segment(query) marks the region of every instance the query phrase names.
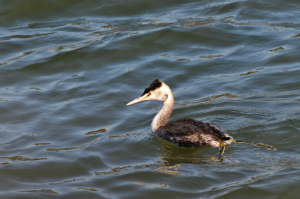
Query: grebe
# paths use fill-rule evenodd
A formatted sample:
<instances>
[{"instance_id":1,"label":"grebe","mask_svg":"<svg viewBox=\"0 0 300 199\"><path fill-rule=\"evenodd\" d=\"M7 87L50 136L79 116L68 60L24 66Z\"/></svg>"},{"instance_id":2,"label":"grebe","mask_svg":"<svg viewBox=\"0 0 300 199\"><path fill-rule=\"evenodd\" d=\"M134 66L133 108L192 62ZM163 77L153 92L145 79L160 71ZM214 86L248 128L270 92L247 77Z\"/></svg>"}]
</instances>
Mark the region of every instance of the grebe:
<instances>
[{"instance_id":1,"label":"grebe","mask_svg":"<svg viewBox=\"0 0 300 199\"><path fill-rule=\"evenodd\" d=\"M162 108L153 119L151 124L152 132L156 134L162 138L175 144L181 147L196 147L204 145L208 145L214 147L219 147L219 157L222 157L225 150L225 145L230 144L235 141L233 138L214 125L207 123L188 118L181 119L167 123L168 120L173 110L174 104L174 97L172 92L169 86L163 82L157 79L155 79L145 90L141 96L126 104L128 105L132 105L139 102L147 100L156 100L160 101L164 104Z\"/></svg>"}]
</instances>

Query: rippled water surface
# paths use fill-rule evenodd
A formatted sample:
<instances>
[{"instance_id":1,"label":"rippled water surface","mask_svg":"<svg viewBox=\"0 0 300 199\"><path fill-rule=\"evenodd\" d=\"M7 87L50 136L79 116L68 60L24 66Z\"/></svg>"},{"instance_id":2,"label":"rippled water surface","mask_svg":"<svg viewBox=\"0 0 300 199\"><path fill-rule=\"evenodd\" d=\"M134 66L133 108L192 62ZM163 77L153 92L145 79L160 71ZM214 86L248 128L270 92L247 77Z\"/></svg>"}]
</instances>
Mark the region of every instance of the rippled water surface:
<instances>
[{"instance_id":1,"label":"rippled water surface","mask_svg":"<svg viewBox=\"0 0 300 199\"><path fill-rule=\"evenodd\" d=\"M0 198L150 198L288 198L299 198L300 154L300 4L297 0L279 1L260 0L198 1L94 1L44 0L16 1L0 0ZM239 141L270 144L278 149L271 151L244 144L234 144L226 148L224 161L218 160L217 149L208 147L192 148L180 148L151 134L150 122L161 106L160 102L144 102L127 108L126 103L137 97L156 78L163 80L173 89L176 101L171 120L188 117L215 124Z\"/></svg>"}]
</instances>

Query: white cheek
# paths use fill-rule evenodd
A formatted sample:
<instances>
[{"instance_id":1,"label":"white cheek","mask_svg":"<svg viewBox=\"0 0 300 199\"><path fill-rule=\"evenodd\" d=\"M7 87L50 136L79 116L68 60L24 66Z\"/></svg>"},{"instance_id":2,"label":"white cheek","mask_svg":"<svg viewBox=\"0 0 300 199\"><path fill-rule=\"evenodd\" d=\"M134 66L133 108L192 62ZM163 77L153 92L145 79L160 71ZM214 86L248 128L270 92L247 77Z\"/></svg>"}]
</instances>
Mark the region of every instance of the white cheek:
<instances>
[{"instance_id":1,"label":"white cheek","mask_svg":"<svg viewBox=\"0 0 300 199\"><path fill-rule=\"evenodd\" d=\"M168 96L167 94L160 93L157 97L156 99L163 102L167 100Z\"/></svg>"},{"instance_id":2,"label":"white cheek","mask_svg":"<svg viewBox=\"0 0 300 199\"><path fill-rule=\"evenodd\" d=\"M151 93L151 95L149 97L149 99L153 100L157 100L161 101L160 97L161 99L161 92L155 92Z\"/></svg>"},{"instance_id":3,"label":"white cheek","mask_svg":"<svg viewBox=\"0 0 300 199\"><path fill-rule=\"evenodd\" d=\"M151 93L151 94L148 98L147 96L147 100L158 100L158 97L156 93Z\"/></svg>"}]
</instances>

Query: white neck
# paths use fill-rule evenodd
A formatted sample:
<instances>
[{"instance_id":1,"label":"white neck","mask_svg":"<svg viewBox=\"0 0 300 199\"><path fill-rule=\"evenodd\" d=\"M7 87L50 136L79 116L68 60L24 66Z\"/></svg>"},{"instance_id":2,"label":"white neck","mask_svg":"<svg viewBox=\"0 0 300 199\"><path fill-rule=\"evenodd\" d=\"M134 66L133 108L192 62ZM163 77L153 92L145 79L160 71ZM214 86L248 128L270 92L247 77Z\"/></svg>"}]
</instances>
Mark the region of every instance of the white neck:
<instances>
[{"instance_id":1,"label":"white neck","mask_svg":"<svg viewBox=\"0 0 300 199\"><path fill-rule=\"evenodd\" d=\"M174 97L172 92L170 88L166 85L168 89L167 88L166 92L168 96L168 97L164 103L163 107L162 108L157 114L152 121L151 125L152 129L152 132L156 132L159 128L167 124L167 122L169 118L170 117L174 107Z\"/></svg>"}]
</instances>

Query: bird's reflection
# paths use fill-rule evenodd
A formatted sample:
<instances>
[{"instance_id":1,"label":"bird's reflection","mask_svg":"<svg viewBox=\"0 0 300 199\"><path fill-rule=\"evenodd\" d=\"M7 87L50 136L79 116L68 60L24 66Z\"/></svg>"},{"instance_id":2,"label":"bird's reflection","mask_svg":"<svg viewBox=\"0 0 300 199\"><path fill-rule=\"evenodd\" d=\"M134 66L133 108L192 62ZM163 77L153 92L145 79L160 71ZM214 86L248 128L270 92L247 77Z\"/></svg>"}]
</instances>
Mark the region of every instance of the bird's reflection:
<instances>
[{"instance_id":1,"label":"bird's reflection","mask_svg":"<svg viewBox=\"0 0 300 199\"><path fill-rule=\"evenodd\" d=\"M160 155L160 159L159 163L161 166L158 171L169 174L179 174L180 168L182 164L218 164L222 163L222 160L218 158L217 151L218 153L218 149L204 146L202 147L191 148L179 147L162 139L158 137L156 139L160 144L159 151Z\"/></svg>"}]
</instances>

